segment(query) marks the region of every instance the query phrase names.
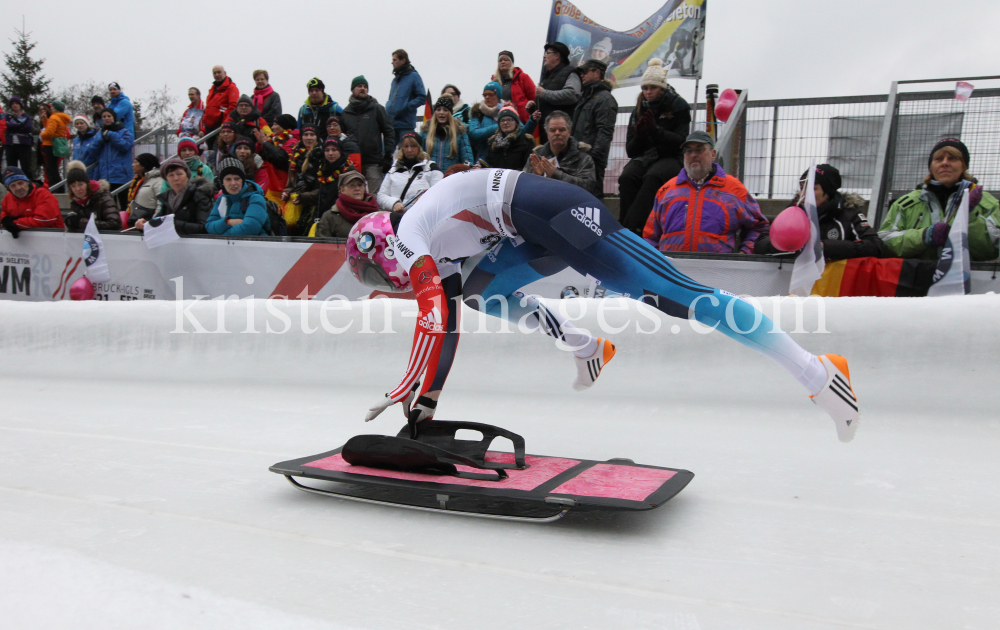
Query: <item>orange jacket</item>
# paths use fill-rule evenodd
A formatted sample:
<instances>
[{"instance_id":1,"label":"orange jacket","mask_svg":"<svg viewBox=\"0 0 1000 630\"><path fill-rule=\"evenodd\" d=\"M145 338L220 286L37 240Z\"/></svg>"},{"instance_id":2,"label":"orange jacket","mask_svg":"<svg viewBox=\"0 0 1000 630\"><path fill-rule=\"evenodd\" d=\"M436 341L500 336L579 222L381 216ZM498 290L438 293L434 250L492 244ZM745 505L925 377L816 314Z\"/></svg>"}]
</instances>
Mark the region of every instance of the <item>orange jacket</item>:
<instances>
[{"instance_id":1,"label":"orange jacket","mask_svg":"<svg viewBox=\"0 0 1000 630\"><path fill-rule=\"evenodd\" d=\"M69 128L71 121L70 117L66 114L62 112L55 112L48 116L44 129L39 133L42 140L42 146L51 146L53 139L60 137L69 137Z\"/></svg>"}]
</instances>

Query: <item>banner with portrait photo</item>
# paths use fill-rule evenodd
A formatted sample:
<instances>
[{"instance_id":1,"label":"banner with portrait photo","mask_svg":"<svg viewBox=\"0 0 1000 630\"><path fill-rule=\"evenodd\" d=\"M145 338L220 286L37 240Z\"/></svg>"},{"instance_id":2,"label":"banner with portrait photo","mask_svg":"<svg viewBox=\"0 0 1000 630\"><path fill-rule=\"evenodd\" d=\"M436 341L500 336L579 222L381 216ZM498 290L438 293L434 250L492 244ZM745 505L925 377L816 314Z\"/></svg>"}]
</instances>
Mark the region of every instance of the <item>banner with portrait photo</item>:
<instances>
[{"instance_id":1,"label":"banner with portrait photo","mask_svg":"<svg viewBox=\"0 0 1000 630\"><path fill-rule=\"evenodd\" d=\"M607 77L615 88L639 85L649 59L656 57L662 60L670 78L700 78L702 74L707 0L670 0L640 25L628 31L615 31L598 24L586 17L578 7L564 0L554 0L546 42L560 41L570 49L570 65L575 67L592 58L608 63Z\"/></svg>"}]
</instances>

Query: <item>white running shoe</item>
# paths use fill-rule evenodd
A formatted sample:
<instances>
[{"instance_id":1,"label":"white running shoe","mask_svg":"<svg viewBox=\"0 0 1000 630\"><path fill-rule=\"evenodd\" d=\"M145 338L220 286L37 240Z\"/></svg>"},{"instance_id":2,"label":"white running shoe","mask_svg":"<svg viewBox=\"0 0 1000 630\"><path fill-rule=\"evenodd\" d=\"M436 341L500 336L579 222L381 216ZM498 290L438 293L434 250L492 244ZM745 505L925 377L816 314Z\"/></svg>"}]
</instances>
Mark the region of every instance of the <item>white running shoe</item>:
<instances>
[{"instance_id":1,"label":"white running shoe","mask_svg":"<svg viewBox=\"0 0 1000 630\"><path fill-rule=\"evenodd\" d=\"M573 390L582 391L590 387L596 381L604 366L616 355L616 348L610 341L599 337L596 351L591 357L584 359L574 356L577 369L577 376L573 384Z\"/></svg>"},{"instance_id":2,"label":"white running shoe","mask_svg":"<svg viewBox=\"0 0 1000 630\"><path fill-rule=\"evenodd\" d=\"M834 420L840 442L849 442L853 439L860 421L859 403L851 385L848 367L846 359L839 355L827 354L818 357L826 369L828 376L827 382L822 390L815 395L810 397L814 403L826 410Z\"/></svg>"}]
</instances>

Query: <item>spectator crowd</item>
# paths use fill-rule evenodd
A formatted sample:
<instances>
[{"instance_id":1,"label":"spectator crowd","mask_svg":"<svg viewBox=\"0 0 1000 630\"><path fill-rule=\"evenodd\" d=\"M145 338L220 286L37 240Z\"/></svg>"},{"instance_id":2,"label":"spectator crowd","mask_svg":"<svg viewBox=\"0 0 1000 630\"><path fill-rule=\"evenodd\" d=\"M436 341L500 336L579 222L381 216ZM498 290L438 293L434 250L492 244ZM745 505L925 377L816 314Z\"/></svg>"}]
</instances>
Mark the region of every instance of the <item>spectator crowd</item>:
<instances>
[{"instance_id":1,"label":"spectator crowd","mask_svg":"<svg viewBox=\"0 0 1000 630\"><path fill-rule=\"evenodd\" d=\"M470 106L457 86L448 83L434 100L404 49L392 51L390 93L384 105L370 95L367 77L354 77L345 100L337 102L319 76L307 81L301 106L287 112L265 69L254 70L252 92L243 94L221 64L212 68L213 81L205 93L195 86L187 90L188 104L177 124L177 153L162 162L150 153L135 154L135 114L130 100L116 81L109 85L110 101L94 95L91 111L67 113L63 101L43 104L37 122L24 111L21 97L10 94L0 120L0 132L6 164L0 225L16 237L21 229L51 227L81 230L93 218L99 230L142 229L147 222L172 214L179 235L345 237L358 218L379 210L405 212L421 193L456 171L486 167L513 169L574 184L602 198L618 111L604 60L589 59L574 67L566 44L551 41L544 46L542 71L536 84L506 49L498 54L496 68ZM662 251L781 255L769 236L769 222L746 187L719 165L713 135L691 130L692 108L667 81L667 68L654 57L641 77L641 92L628 120L625 143L628 160L618 180L620 222ZM1000 255L1000 204L970 175L970 152L960 140L947 138L930 149L927 177L916 190L894 202L878 231L868 223L861 197L842 192L840 173L830 164L817 165L814 180L824 254L831 260L859 257L937 258L964 192L970 193L969 246L974 260L992 260ZM50 189L65 186L70 208L61 211ZM34 137L40 138L41 167L33 168ZM807 170L794 203L802 203Z\"/></svg>"}]
</instances>

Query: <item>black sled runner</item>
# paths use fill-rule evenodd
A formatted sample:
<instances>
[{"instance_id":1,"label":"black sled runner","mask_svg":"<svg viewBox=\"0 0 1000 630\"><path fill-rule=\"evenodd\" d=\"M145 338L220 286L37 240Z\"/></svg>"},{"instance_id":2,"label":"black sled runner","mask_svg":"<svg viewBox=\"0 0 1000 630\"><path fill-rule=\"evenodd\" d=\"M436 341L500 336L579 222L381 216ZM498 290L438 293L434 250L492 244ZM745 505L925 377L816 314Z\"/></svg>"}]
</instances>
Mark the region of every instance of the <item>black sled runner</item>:
<instances>
[{"instance_id":1,"label":"black sled runner","mask_svg":"<svg viewBox=\"0 0 1000 630\"><path fill-rule=\"evenodd\" d=\"M573 509L596 511L639 511L657 508L679 493L695 476L690 471L637 464L627 459L611 459L603 462L525 454L525 441L520 435L488 424L429 420L405 426L396 436L361 435L351 438L342 448L273 465L269 470L285 476L292 485L307 492L364 502L384 504L404 508L486 518L528 522L553 522ZM488 450L493 440L498 437L507 438L514 445L514 454ZM479 441L458 439L455 434L463 428L483 434ZM302 484L301 478L330 482L321 487Z\"/></svg>"}]
</instances>

